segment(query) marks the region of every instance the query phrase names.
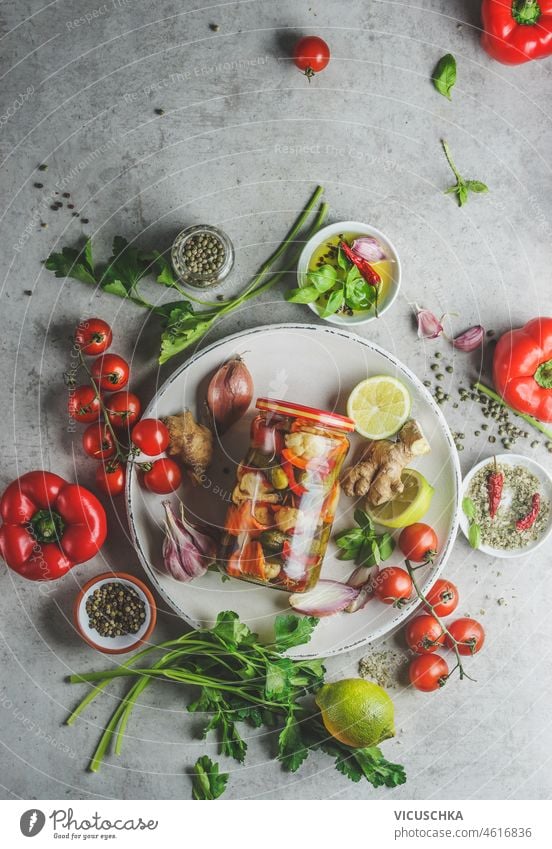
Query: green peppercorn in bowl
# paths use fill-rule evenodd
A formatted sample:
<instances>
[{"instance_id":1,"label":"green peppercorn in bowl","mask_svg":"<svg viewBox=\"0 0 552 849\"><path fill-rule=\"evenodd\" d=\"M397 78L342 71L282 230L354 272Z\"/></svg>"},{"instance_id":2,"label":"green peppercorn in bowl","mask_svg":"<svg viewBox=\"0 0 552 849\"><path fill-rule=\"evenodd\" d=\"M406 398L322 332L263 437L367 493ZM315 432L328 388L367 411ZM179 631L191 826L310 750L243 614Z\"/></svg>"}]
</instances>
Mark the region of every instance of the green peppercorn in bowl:
<instances>
[{"instance_id":1,"label":"green peppercorn in bowl","mask_svg":"<svg viewBox=\"0 0 552 849\"><path fill-rule=\"evenodd\" d=\"M74 619L77 630L85 641L94 648L105 653L120 654L132 651L149 638L156 623L157 610L153 596L148 587L139 579L129 574L121 572L107 572L94 577L82 587L74 602Z\"/></svg>"},{"instance_id":2,"label":"green peppercorn in bowl","mask_svg":"<svg viewBox=\"0 0 552 849\"><path fill-rule=\"evenodd\" d=\"M228 235L218 228L210 225L194 225L183 230L178 234L173 244L171 252L171 259L174 271L182 283L198 288L207 288L221 283L231 271L234 263L234 250L233 245Z\"/></svg>"}]
</instances>

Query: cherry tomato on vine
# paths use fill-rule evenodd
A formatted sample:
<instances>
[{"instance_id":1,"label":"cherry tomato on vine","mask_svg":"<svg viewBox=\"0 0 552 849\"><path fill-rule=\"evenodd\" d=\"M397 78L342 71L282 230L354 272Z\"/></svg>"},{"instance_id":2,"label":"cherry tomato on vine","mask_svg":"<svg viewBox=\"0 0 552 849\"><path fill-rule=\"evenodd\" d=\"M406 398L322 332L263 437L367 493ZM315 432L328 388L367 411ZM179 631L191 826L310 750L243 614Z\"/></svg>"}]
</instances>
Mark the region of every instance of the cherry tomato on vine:
<instances>
[{"instance_id":1,"label":"cherry tomato on vine","mask_svg":"<svg viewBox=\"0 0 552 849\"><path fill-rule=\"evenodd\" d=\"M170 439L169 431L163 422L159 419L147 418L139 421L132 430L131 437L132 443L145 454L149 456L154 456L164 452L169 443Z\"/></svg>"},{"instance_id":2,"label":"cherry tomato on vine","mask_svg":"<svg viewBox=\"0 0 552 849\"><path fill-rule=\"evenodd\" d=\"M113 438L109 429L105 422L95 422L87 427L83 434L82 441L84 452L90 457L96 460L105 460L114 456L116 452L116 448Z\"/></svg>"},{"instance_id":3,"label":"cherry tomato on vine","mask_svg":"<svg viewBox=\"0 0 552 849\"><path fill-rule=\"evenodd\" d=\"M399 537L399 546L406 559L417 563L422 562L432 562L438 550L438 541L436 533L429 525L422 523L415 523L403 529Z\"/></svg>"},{"instance_id":4,"label":"cherry tomato on vine","mask_svg":"<svg viewBox=\"0 0 552 849\"><path fill-rule=\"evenodd\" d=\"M113 392L121 389L128 383L130 370L127 362L121 357L115 354L105 354L94 361L91 368L91 372L92 376L101 389L106 392Z\"/></svg>"},{"instance_id":5,"label":"cherry tomato on vine","mask_svg":"<svg viewBox=\"0 0 552 849\"><path fill-rule=\"evenodd\" d=\"M420 691L429 692L440 689L446 683L449 672L449 668L446 662L441 656L433 654L421 655L413 659L409 667L409 678L412 685Z\"/></svg>"},{"instance_id":6,"label":"cherry tomato on vine","mask_svg":"<svg viewBox=\"0 0 552 849\"><path fill-rule=\"evenodd\" d=\"M330 60L330 50L328 45L322 38L315 36L305 36L298 41L295 45L293 55L293 59L296 66L306 75L309 80L317 73L326 68Z\"/></svg>"},{"instance_id":7,"label":"cherry tomato on vine","mask_svg":"<svg viewBox=\"0 0 552 849\"><path fill-rule=\"evenodd\" d=\"M104 353L110 346L112 342L112 330L108 323L99 318L90 318L80 322L75 331L75 343L80 349L82 353L88 356L93 356Z\"/></svg>"},{"instance_id":8,"label":"cherry tomato on vine","mask_svg":"<svg viewBox=\"0 0 552 849\"><path fill-rule=\"evenodd\" d=\"M110 422L114 428L129 428L133 426L139 418L141 411L141 405L140 401L136 395L127 391L120 391L110 396L105 403L108 417Z\"/></svg>"},{"instance_id":9,"label":"cherry tomato on vine","mask_svg":"<svg viewBox=\"0 0 552 849\"><path fill-rule=\"evenodd\" d=\"M101 411L99 399L91 386L83 385L73 390L69 395L68 408L69 415L78 422L83 423L89 423L98 420Z\"/></svg>"},{"instance_id":10,"label":"cherry tomato on vine","mask_svg":"<svg viewBox=\"0 0 552 849\"><path fill-rule=\"evenodd\" d=\"M145 488L154 493L159 494L167 494L178 489L181 483L182 477L180 469L176 462L167 458L162 458L154 461L150 464L148 469L144 471L142 478Z\"/></svg>"},{"instance_id":11,"label":"cherry tomato on vine","mask_svg":"<svg viewBox=\"0 0 552 849\"><path fill-rule=\"evenodd\" d=\"M427 600L432 606L435 613L439 616L447 616L454 612L459 602L459 595L457 587L451 582L443 579L438 579L425 596Z\"/></svg>"},{"instance_id":12,"label":"cherry tomato on vine","mask_svg":"<svg viewBox=\"0 0 552 849\"><path fill-rule=\"evenodd\" d=\"M483 646L485 639L485 633L483 628L480 623L475 620L468 618L461 618L456 620L447 626L449 631L452 636L458 643L457 647L460 654L466 656L474 654L480 651ZM447 634L446 643L449 648L454 648L454 643Z\"/></svg>"},{"instance_id":13,"label":"cherry tomato on vine","mask_svg":"<svg viewBox=\"0 0 552 849\"><path fill-rule=\"evenodd\" d=\"M397 567L386 567L379 572L375 579L375 595L381 602L399 607L403 606L412 595L413 587L412 581L409 575L404 569Z\"/></svg>"},{"instance_id":14,"label":"cherry tomato on vine","mask_svg":"<svg viewBox=\"0 0 552 849\"><path fill-rule=\"evenodd\" d=\"M445 635L441 626L434 616L428 614L424 614L414 618L408 622L405 628L405 635L406 641L410 649L418 654L424 655L434 653L445 641Z\"/></svg>"},{"instance_id":15,"label":"cherry tomato on vine","mask_svg":"<svg viewBox=\"0 0 552 849\"><path fill-rule=\"evenodd\" d=\"M106 462L97 467L96 476L96 482L99 488L106 494L110 496L116 496L122 493L125 487L125 476L126 478L125 467L118 461Z\"/></svg>"}]
</instances>

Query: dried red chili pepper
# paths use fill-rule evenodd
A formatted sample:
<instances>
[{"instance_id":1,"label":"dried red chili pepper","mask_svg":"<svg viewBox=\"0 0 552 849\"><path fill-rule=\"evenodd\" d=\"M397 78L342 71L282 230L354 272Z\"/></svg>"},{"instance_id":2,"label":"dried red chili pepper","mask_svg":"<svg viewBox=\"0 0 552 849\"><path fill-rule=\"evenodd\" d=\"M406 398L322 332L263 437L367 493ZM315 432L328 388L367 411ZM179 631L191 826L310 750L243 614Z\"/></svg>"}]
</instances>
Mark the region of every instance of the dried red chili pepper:
<instances>
[{"instance_id":1,"label":"dried red chili pepper","mask_svg":"<svg viewBox=\"0 0 552 849\"><path fill-rule=\"evenodd\" d=\"M499 472L495 457L494 457L494 470L488 475L487 482L487 488L489 503L489 514L492 520L494 519L498 510L501 500L504 482L504 474Z\"/></svg>"},{"instance_id":2,"label":"dried red chili pepper","mask_svg":"<svg viewBox=\"0 0 552 849\"><path fill-rule=\"evenodd\" d=\"M375 287L379 286L381 283L381 277L369 262L355 253L345 242L341 241L339 246L349 261L353 263L358 269L364 279L371 285Z\"/></svg>"},{"instance_id":3,"label":"dried red chili pepper","mask_svg":"<svg viewBox=\"0 0 552 849\"><path fill-rule=\"evenodd\" d=\"M516 521L516 529L519 531L527 530L533 526L536 520L540 510L540 493L535 493L532 498L530 511L522 518Z\"/></svg>"}]
</instances>

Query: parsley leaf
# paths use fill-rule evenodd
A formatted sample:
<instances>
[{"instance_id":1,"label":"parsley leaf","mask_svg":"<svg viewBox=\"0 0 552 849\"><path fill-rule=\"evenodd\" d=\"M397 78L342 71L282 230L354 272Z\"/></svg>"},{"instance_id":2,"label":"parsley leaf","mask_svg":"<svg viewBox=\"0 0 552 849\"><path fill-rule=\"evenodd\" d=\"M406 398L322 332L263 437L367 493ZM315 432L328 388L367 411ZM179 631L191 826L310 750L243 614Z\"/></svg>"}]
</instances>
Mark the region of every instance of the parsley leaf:
<instances>
[{"instance_id":1,"label":"parsley leaf","mask_svg":"<svg viewBox=\"0 0 552 849\"><path fill-rule=\"evenodd\" d=\"M229 776L229 774L219 773L219 765L212 762L208 756L202 756L196 762L193 768L192 791L192 798L195 800L214 800L221 796L225 791Z\"/></svg>"},{"instance_id":2,"label":"parsley leaf","mask_svg":"<svg viewBox=\"0 0 552 849\"><path fill-rule=\"evenodd\" d=\"M91 240L89 238L81 250L64 247L60 253L53 253L48 256L44 263L45 268L50 271L54 272L55 276L59 278L72 278L89 284L98 285L93 263L92 256Z\"/></svg>"},{"instance_id":3,"label":"parsley leaf","mask_svg":"<svg viewBox=\"0 0 552 849\"><path fill-rule=\"evenodd\" d=\"M319 621L316 617L310 616L298 616L291 614L280 614L275 618L274 627L274 632L275 636L274 645L275 650L281 653L286 651L292 647L305 644L309 642L315 628Z\"/></svg>"},{"instance_id":4,"label":"parsley leaf","mask_svg":"<svg viewBox=\"0 0 552 849\"><path fill-rule=\"evenodd\" d=\"M450 100L451 100L451 91L456 82L457 72L457 66L455 57L451 54L446 54L439 60L432 76L433 84L438 92Z\"/></svg>"},{"instance_id":5,"label":"parsley leaf","mask_svg":"<svg viewBox=\"0 0 552 849\"><path fill-rule=\"evenodd\" d=\"M292 711L290 712L278 740L278 758L286 771L295 772L307 758L309 753L301 737L300 728Z\"/></svg>"}]
</instances>

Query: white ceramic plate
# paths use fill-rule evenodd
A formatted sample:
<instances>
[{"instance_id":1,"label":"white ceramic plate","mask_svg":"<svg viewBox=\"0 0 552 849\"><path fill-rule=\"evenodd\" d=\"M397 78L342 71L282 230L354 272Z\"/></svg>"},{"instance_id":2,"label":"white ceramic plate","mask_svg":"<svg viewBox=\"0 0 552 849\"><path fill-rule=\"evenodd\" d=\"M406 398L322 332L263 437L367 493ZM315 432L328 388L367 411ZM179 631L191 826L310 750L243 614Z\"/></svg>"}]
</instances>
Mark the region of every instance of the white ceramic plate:
<instances>
[{"instance_id":1,"label":"white ceramic plate","mask_svg":"<svg viewBox=\"0 0 552 849\"><path fill-rule=\"evenodd\" d=\"M305 245L298 260L297 270L298 286L303 287L306 283L306 276L311 258L316 249L325 241L341 233L353 233L362 236L371 236L377 239L382 246L388 259L392 262L393 276L386 297L379 306L378 311L379 318L392 306L399 292L401 276L401 268L399 256L394 246L385 234L370 225L354 221L343 221L329 224L317 232ZM355 312L352 316L342 315L332 315L322 320L332 324L347 327L364 324L377 319L373 310ZM314 304L308 304L310 310L320 317L318 307Z\"/></svg>"},{"instance_id":2,"label":"white ceramic plate","mask_svg":"<svg viewBox=\"0 0 552 849\"><path fill-rule=\"evenodd\" d=\"M432 453L413 462L436 489L426 521L436 529L440 543L440 555L434 564L417 572L423 588L429 588L444 566L456 534L459 514L460 470L454 442L442 413L420 381L391 354L346 330L325 326L286 324L259 327L227 338L206 348L187 361L165 382L143 415L162 416L189 409L198 416L209 378L219 365L235 354L242 354L253 377L256 396L270 396L344 413L349 392L361 380L372 374L393 374L405 382L413 397L412 413L420 423L432 447ZM190 584L181 583L159 571L163 536L163 498L143 490L137 478L137 469L130 468L127 483L127 504L130 529L139 556L152 582L178 614L194 627L212 625L219 611L233 610L266 640L272 639L274 615L290 611L287 593L238 580L222 581L220 574L211 572ZM373 600L355 614L342 613L321 620L310 643L289 653L297 657L327 657L367 644L394 629L414 610L414 603L400 610ZM231 431L218 448L203 485L195 488L186 483L179 493L190 516L222 525L234 482L234 467L244 456L248 447L249 425L254 413L253 404L248 414ZM337 559L335 546L331 543L322 568L322 577L346 580L354 566ZM354 501L341 495L334 531L353 525ZM354 434L350 458L362 440ZM389 561L389 565L401 563L399 554ZM176 504L178 495L170 497Z\"/></svg>"},{"instance_id":3,"label":"white ceramic plate","mask_svg":"<svg viewBox=\"0 0 552 849\"><path fill-rule=\"evenodd\" d=\"M506 453L495 456L499 465L521 466L534 475L540 481L542 494L547 501L552 503L552 478L546 469L533 459L519 454ZM482 543L478 550L490 556L507 559L511 558L522 557L539 548L549 537L552 532L552 510L547 527L538 539L521 548L511 550L493 548ZM474 476L484 467L492 464L492 456L477 463L466 475L462 484L462 498L466 496ZM461 510L460 521L460 526L465 536L469 540L469 524L466 515Z\"/></svg>"}]
</instances>

